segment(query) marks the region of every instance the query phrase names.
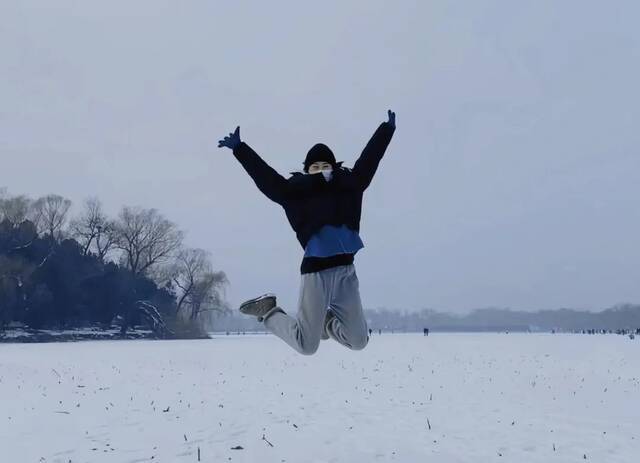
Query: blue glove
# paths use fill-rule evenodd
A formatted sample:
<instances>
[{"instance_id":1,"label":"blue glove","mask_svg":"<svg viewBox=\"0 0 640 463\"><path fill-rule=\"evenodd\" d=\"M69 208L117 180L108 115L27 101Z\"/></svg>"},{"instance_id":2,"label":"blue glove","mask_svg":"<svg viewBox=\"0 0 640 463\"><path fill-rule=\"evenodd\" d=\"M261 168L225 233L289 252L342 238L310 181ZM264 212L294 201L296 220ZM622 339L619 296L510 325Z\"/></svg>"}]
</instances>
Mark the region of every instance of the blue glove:
<instances>
[{"instance_id":1,"label":"blue glove","mask_svg":"<svg viewBox=\"0 0 640 463\"><path fill-rule=\"evenodd\" d=\"M389 120L387 121L395 130L396 126L395 117L395 112L393 112L390 110L388 110L388 114Z\"/></svg>"},{"instance_id":2,"label":"blue glove","mask_svg":"<svg viewBox=\"0 0 640 463\"><path fill-rule=\"evenodd\" d=\"M233 150L241 143L240 136L240 127L238 126L234 132L229 134L230 135L223 138L225 139L219 141L218 147L227 147Z\"/></svg>"}]
</instances>

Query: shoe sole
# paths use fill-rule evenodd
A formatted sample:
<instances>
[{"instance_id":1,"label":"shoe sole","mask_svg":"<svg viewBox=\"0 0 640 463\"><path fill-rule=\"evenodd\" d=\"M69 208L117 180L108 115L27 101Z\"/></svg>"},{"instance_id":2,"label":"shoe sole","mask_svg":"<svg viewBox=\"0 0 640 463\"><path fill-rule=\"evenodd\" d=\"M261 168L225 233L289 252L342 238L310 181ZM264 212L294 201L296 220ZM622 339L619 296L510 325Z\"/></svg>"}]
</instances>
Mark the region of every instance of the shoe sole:
<instances>
[{"instance_id":1,"label":"shoe sole","mask_svg":"<svg viewBox=\"0 0 640 463\"><path fill-rule=\"evenodd\" d=\"M272 299L276 300L276 295L272 293L268 293L253 299L246 301L240 305L240 309L239 307L240 312L247 314L245 311L246 307L247 307L268 299ZM251 315L253 314L248 314Z\"/></svg>"}]
</instances>

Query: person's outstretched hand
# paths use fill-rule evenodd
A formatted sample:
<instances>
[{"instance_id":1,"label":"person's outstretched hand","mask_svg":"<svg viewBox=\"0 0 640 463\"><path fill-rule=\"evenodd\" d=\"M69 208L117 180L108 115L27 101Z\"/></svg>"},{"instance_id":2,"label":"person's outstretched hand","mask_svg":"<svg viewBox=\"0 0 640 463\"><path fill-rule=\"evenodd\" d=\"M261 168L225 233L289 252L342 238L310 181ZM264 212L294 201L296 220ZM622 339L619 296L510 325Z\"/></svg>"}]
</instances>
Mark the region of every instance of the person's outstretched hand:
<instances>
[{"instance_id":1,"label":"person's outstretched hand","mask_svg":"<svg viewBox=\"0 0 640 463\"><path fill-rule=\"evenodd\" d=\"M388 114L389 120L387 121L395 130L396 126L395 117L395 112L393 112L390 110L388 110Z\"/></svg>"},{"instance_id":2,"label":"person's outstretched hand","mask_svg":"<svg viewBox=\"0 0 640 463\"><path fill-rule=\"evenodd\" d=\"M219 141L218 147L227 147L233 150L241 143L240 136L240 127L238 126L234 132L229 134L230 135L223 138L225 139Z\"/></svg>"}]
</instances>

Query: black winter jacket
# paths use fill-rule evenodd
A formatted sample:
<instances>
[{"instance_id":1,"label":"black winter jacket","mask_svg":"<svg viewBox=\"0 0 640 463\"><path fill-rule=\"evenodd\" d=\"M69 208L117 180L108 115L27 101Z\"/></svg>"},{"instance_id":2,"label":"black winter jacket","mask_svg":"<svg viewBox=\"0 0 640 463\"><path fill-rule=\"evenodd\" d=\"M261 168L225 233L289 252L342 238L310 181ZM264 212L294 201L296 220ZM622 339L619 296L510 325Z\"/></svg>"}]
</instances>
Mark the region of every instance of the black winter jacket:
<instances>
[{"instance_id":1,"label":"black winter jacket","mask_svg":"<svg viewBox=\"0 0 640 463\"><path fill-rule=\"evenodd\" d=\"M308 175L301 173L293 173L289 179L285 179L265 162L250 146L243 142L232 151L234 155L242 165L258 187L268 198L282 206L299 242L304 250L309 239L325 225L346 225L350 230L359 231L360 227L361 211L363 192L369 185L374 175L395 130L388 122L383 122L377 129L365 147L352 170L340 166L333 171L333 179L328 183L321 174Z\"/></svg>"}]
</instances>

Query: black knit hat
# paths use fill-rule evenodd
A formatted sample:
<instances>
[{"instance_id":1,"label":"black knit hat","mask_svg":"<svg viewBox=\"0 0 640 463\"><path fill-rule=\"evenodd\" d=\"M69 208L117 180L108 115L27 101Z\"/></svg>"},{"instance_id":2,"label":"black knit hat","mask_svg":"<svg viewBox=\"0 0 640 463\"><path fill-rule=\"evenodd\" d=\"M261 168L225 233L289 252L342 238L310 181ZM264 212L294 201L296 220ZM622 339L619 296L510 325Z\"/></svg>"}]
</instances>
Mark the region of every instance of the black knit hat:
<instances>
[{"instance_id":1,"label":"black knit hat","mask_svg":"<svg viewBox=\"0 0 640 463\"><path fill-rule=\"evenodd\" d=\"M318 143L311 148L307 154L306 158L304 162L304 171L307 172L312 163L319 162L326 162L331 164L335 168L338 164L333 153L329 147L322 143Z\"/></svg>"}]
</instances>

